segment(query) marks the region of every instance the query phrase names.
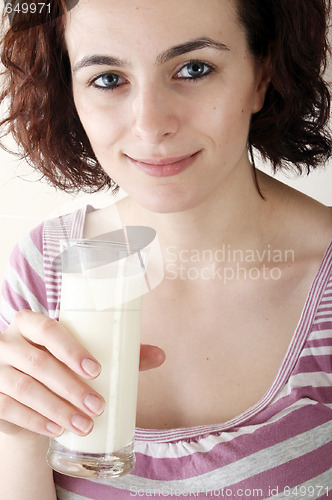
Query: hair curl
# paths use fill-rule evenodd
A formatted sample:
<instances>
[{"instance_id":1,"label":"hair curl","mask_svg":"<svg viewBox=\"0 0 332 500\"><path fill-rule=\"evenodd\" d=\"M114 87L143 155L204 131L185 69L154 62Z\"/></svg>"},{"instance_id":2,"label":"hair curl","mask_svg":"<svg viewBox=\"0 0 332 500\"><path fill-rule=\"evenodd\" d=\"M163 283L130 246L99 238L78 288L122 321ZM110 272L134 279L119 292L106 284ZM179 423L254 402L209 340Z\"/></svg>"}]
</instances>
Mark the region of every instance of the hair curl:
<instances>
[{"instance_id":1,"label":"hair curl","mask_svg":"<svg viewBox=\"0 0 332 500\"><path fill-rule=\"evenodd\" d=\"M253 115L248 140L249 147L257 149L265 159L270 160L274 169L295 167L300 173L311 170L331 157L332 144L328 126L330 111L330 93L323 76L329 52L328 39L328 24L332 0L237 0L239 16L247 37L248 45L254 57L261 60L269 59L271 78L262 110ZM20 148L21 155L52 184L66 191L82 190L92 192L107 188L117 189L116 185L104 171L96 158L76 111L71 90L71 74L70 65L64 42L64 19L61 15L64 7L64 0L52 0L53 17L40 17L38 26L22 24L22 18L6 29L1 42L1 61L5 69L3 73L3 89L0 95L0 102L7 104L7 114L0 123L1 137L11 133ZM8 18L3 14L3 28L8 24Z\"/></svg>"},{"instance_id":2,"label":"hair curl","mask_svg":"<svg viewBox=\"0 0 332 500\"><path fill-rule=\"evenodd\" d=\"M308 172L328 160L332 151L331 135L327 125L330 115L330 90L323 77L330 53L328 34L331 5L331 0L239 0L239 18L245 29L248 45L255 58L263 60L268 58L270 65L270 82L262 110L253 116L249 136L249 145L256 148L264 158L270 160L275 172L278 168L297 168L299 173Z\"/></svg>"}]
</instances>

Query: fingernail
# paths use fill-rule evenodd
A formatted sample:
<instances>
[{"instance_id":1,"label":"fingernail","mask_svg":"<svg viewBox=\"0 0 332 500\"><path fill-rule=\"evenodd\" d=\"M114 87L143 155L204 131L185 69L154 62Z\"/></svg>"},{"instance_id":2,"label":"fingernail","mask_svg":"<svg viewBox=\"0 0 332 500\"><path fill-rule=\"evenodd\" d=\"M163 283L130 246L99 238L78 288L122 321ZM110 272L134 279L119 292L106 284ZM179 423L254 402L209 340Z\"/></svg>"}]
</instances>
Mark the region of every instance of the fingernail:
<instances>
[{"instance_id":1,"label":"fingernail","mask_svg":"<svg viewBox=\"0 0 332 500\"><path fill-rule=\"evenodd\" d=\"M64 432L64 428L60 427L60 426L53 422L50 421L46 423L46 429L53 435L58 437Z\"/></svg>"},{"instance_id":2,"label":"fingernail","mask_svg":"<svg viewBox=\"0 0 332 500\"><path fill-rule=\"evenodd\" d=\"M91 430L93 426L93 422L90 418L79 414L76 414L72 416L71 421L72 426L79 431L85 434L86 434Z\"/></svg>"},{"instance_id":3,"label":"fingernail","mask_svg":"<svg viewBox=\"0 0 332 500\"><path fill-rule=\"evenodd\" d=\"M105 403L103 399L93 394L90 393L85 396L84 400L84 404L89 410L98 415L99 415L104 411L105 407Z\"/></svg>"},{"instance_id":4,"label":"fingernail","mask_svg":"<svg viewBox=\"0 0 332 500\"><path fill-rule=\"evenodd\" d=\"M101 370L101 367L99 363L91 359L87 358L86 358L82 360L81 365L86 374L92 377L96 377L100 374Z\"/></svg>"}]
</instances>

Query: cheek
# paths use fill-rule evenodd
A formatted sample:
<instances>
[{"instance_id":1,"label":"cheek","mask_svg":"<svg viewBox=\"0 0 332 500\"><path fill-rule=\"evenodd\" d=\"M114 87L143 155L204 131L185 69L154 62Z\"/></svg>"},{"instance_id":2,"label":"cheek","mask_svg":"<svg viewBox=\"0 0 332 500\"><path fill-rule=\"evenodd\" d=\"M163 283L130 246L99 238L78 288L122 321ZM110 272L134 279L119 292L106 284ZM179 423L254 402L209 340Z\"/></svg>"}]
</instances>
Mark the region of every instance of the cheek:
<instances>
[{"instance_id":1,"label":"cheek","mask_svg":"<svg viewBox=\"0 0 332 500\"><path fill-rule=\"evenodd\" d=\"M233 96L228 99L225 99L222 104L211 106L208 113L206 113L205 128L206 133L215 144L218 147L224 147L228 145L239 148L240 144L246 146L251 117L251 112L247 99L235 99Z\"/></svg>"},{"instance_id":2,"label":"cheek","mask_svg":"<svg viewBox=\"0 0 332 500\"><path fill-rule=\"evenodd\" d=\"M196 123L203 115L205 126L211 130L219 130L221 133L231 135L233 130L235 134L244 133L248 131L254 104L254 82L248 81L244 86L239 76L236 79L232 74L232 78L226 79L220 85L216 85L205 102L200 108L200 116L196 114Z\"/></svg>"},{"instance_id":3,"label":"cheek","mask_svg":"<svg viewBox=\"0 0 332 500\"><path fill-rule=\"evenodd\" d=\"M104 106L100 106L86 99L80 99L78 95L75 100L76 109L84 129L90 141L92 147L96 155L98 156L98 152L103 153L111 145L115 144L119 139L122 127L120 117L112 110Z\"/></svg>"}]
</instances>

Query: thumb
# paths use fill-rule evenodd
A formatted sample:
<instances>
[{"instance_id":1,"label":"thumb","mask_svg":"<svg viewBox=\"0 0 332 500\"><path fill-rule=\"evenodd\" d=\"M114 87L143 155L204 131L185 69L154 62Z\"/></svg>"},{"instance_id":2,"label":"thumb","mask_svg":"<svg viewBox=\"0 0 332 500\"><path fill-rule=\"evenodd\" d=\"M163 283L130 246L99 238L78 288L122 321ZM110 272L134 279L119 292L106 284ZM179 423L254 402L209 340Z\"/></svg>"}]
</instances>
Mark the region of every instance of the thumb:
<instances>
[{"instance_id":1,"label":"thumb","mask_svg":"<svg viewBox=\"0 0 332 500\"><path fill-rule=\"evenodd\" d=\"M165 354L163 350L156 346L143 344L142 343L140 353L140 360L139 369L142 371L158 367L164 362L165 358Z\"/></svg>"}]
</instances>

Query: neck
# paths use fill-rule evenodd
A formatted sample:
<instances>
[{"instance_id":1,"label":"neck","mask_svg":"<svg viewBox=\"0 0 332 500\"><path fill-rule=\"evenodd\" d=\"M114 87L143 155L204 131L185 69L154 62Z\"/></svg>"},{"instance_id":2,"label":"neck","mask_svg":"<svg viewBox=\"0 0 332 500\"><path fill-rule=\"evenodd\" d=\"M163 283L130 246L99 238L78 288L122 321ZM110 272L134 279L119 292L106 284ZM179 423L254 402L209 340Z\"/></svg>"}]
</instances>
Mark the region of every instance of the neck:
<instances>
[{"instance_id":1,"label":"neck","mask_svg":"<svg viewBox=\"0 0 332 500\"><path fill-rule=\"evenodd\" d=\"M216 250L223 245L229 245L233 248L242 249L259 247L261 241L266 219L268 215L268 202L263 199L257 189L251 171L247 182L238 183L235 189L228 189L223 193L218 193L213 197L206 199L200 205L185 211L173 213L153 213L142 208L129 199L128 219L132 220L135 213L135 224L149 225L157 230L159 240L162 247L166 248L171 246L180 249L194 249L199 251L206 249ZM264 176L259 175L259 183L264 185Z\"/></svg>"}]
</instances>

